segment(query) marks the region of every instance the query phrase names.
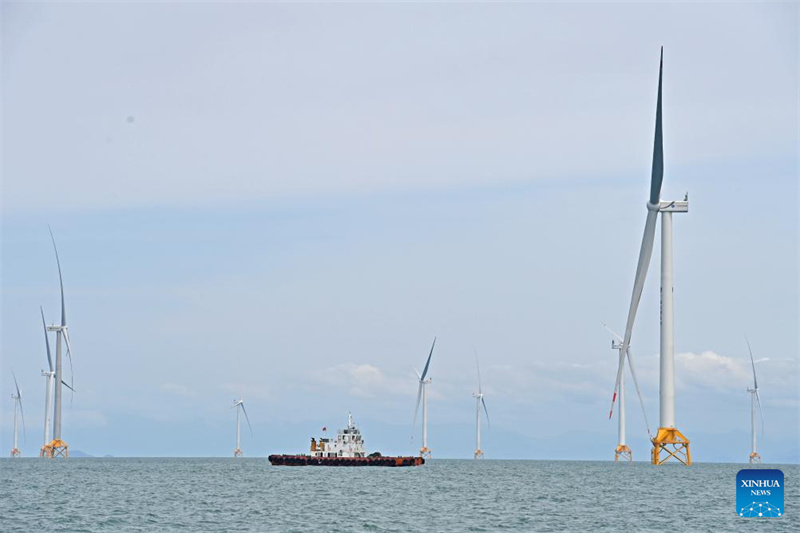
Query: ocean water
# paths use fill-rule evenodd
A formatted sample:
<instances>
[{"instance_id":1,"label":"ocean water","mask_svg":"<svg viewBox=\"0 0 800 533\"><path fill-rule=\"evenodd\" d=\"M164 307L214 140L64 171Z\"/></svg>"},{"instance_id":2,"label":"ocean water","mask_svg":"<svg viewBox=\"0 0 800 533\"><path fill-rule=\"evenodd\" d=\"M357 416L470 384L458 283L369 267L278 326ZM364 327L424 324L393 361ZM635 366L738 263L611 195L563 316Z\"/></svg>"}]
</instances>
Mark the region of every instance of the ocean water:
<instances>
[{"instance_id":1,"label":"ocean water","mask_svg":"<svg viewBox=\"0 0 800 533\"><path fill-rule=\"evenodd\" d=\"M421 468L272 467L266 459L74 458L67 461L28 459L0 461L0 529L3 533L48 531L93 532L141 531L146 532L320 532L371 531L386 532L545 531L800 531L800 465L777 465L785 473L785 515L779 518L745 519L735 514L735 477L742 464L697 464L689 468L673 465L657 467L642 463L555 461L433 460Z\"/></svg>"}]
</instances>

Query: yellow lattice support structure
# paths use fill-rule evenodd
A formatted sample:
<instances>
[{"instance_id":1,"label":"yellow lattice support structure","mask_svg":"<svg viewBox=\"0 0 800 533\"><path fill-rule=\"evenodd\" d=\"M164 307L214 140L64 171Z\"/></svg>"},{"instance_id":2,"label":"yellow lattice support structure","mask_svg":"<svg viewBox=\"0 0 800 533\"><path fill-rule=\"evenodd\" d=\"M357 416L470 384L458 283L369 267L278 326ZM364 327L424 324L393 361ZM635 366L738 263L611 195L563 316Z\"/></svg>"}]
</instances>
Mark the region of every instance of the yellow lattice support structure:
<instances>
[{"instance_id":1,"label":"yellow lattice support structure","mask_svg":"<svg viewBox=\"0 0 800 533\"><path fill-rule=\"evenodd\" d=\"M627 445L621 444L615 449L615 462L621 461L632 461L632 451Z\"/></svg>"},{"instance_id":2,"label":"yellow lattice support structure","mask_svg":"<svg viewBox=\"0 0 800 533\"><path fill-rule=\"evenodd\" d=\"M68 445L64 440L56 439L43 446L40 451L40 457L45 458L56 458L60 457L66 459L69 457Z\"/></svg>"},{"instance_id":3,"label":"yellow lattice support structure","mask_svg":"<svg viewBox=\"0 0 800 533\"><path fill-rule=\"evenodd\" d=\"M659 465L666 463L672 459L676 460L682 464L688 466L692 464L690 449L690 441L676 428L659 428L656 437L652 439L653 446L652 453L652 464ZM665 454L662 460L662 452Z\"/></svg>"},{"instance_id":4,"label":"yellow lattice support structure","mask_svg":"<svg viewBox=\"0 0 800 533\"><path fill-rule=\"evenodd\" d=\"M474 453L474 459L482 459L484 458L484 454L482 450L480 449L476 449Z\"/></svg>"},{"instance_id":5,"label":"yellow lattice support structure","mask_svg":"<svg viewBox=\"0 0 800 533\"><path fill-rule=\"evenodd\" d=\"M17 458L21 456L21 451L17 448L13 448L10 453L10 457L13 458Z\"/></svg>"},{"instance_id":6,"label":"yellow lattice support structure","mask_svg":"<svg viewBox=\"0 0 800 533\"><path fill-rule=\"evenodd\" d=\"M422 447L420 450L420 457L429 459L432 457L432 453L430 449L426 447Z\"/></svg>"},{"instance_id":7,"label":"yellow lattice support structure","mask_svg":"<svg viewBox=\"0 0 800 533\"><path fill-rule=\"evenodd\" d=\"M239 458L243 457L243 453L241 449L237 448L238 449L235 449L233 456L235 458Z\"/></svg>"},{"instance_id":8,"label":"yellow lattice support structure","mask_svg":"<svg viewBox=\"0 0 800 533\"><path fill-rule=\"evenodd\" d=\"M752 464L761 464L762 460L761 461L761 456L756 452L755 451L750 454L749 458L749 462Z\"/></svg>"}]
</instances>

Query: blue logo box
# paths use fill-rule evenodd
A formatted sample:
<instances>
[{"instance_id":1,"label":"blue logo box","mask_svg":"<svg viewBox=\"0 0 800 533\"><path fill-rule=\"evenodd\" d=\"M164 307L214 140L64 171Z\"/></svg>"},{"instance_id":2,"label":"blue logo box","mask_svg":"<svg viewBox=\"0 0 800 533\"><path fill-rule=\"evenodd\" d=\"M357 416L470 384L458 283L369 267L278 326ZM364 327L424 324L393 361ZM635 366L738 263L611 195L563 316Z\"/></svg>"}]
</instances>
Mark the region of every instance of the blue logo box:
<instances>
[{"instance_id":1,"label":"blue logo box","mask_svg":"<svg viewBox=\"0 0 800 533\"><path fill-rule=\"evenodd\" d=\"M777 469L743 469L738 472L736 479L736 513L741 517L750 517L763 518L784 516L784 475L782 471Z\"/></svg>"}]
</instances>

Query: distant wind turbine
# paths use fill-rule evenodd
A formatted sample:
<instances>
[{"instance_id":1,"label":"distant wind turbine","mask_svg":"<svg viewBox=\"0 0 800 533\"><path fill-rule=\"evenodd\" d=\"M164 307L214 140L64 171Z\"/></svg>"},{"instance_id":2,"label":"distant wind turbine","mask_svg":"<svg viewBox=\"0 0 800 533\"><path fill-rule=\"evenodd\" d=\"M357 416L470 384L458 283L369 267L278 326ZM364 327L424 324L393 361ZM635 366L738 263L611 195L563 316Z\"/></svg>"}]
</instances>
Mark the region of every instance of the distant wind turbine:
<instances>
[{"instance_id":1,"label":"distant wind turbine","mask_svg":"<svg viewBox=\"0 0 800 533\"><path fill-rule=\"evenodd\" d=\"M234 451L234 458L242 457L243 453L240 446L240 411L244 414L252 437L253 434L252 429L243 401L240 396L239 400L234 400L232 408L236 408L236 447Z\"/></svg>"},{"instance_id":2,"label":"distant wind turbine","mask_svg":"<svg viewBox=\"0 0 800 533\"><path fill-rule=\"evenodd\" d=\"M615 462L622 460L632 461L632 450L626 445L626 420L625 407L624 384L624 373L620 379L618 395L619 404L618 415L618 444L615 450ZM632 354L628 349L628 354L629 366L640 403L641 404L648 435L650 435L650 429L641 395L636 377ZM623 352L624 346L623 339L603 322L603 327L613 336L611 348L620 351L620 359L624 358L625 354Z\"/></svg>"},{"instance_id":3,"label":"distant wind turbine","mask_svg":"<svg viewBox=\"0 0 800 533\"><path fill-rule=\"evenodd\" d=\"M482 406L485 413L488 425L490 425L490 421L481 386L481 380L477 349L475 352L478 381L478 392L472 395L476 398L476 449L474 453L474 459L484 458L484 454L481 445L481 408Z\"/></svg>"},{"instance_id":4,"label":"distant wind turbine","mask_svg":"<svg viewBox=\"0 0 800 533\"><path fill-rule=\"evenodd\" d=\"M422 417L422 446L420 450L420 456L426 458L430 458L432 454L427 445L428 413L427 386L431 382L430 378L426 379L436 341L435 337L425 366L421 375L417 373L419 380L419 386L413 425L415 429L417 416L421 399L423 404Z\"/></svg>"},{"instance_id":5,"label":"distant wind turbine","mask_svg":"<svg viewBox=\"0 0 800 533\"><path fill-rule=\"evenodd\" d=\"M42 370L41 375L46 378L45 401L44 434L43 445L40 454L41 456L50 442L50 426L52 419L52 399L53 385L55 374L49 343L48 332L42 307L40 307L43 328L46 345L46 350L48 366L49 370Z\"/></svg>"},{"instance_id":6,"label":"distant wind turbine","mask_svg":"<svg viewBox=\"0 0 800 533\"><path fill-rule=\"evenodd\" d=\"M763 432L763 411L761 406L754 361L751 346L748 339L745 338L747 343L753 372L754 385L752 389L748 387L747 391L751 394L751 452L749 456L749 462L752 464L761 464L762 460L760 455L757 451L756 440L756 403L758 407L762 425L762 434Z\"/></svg>"},{"instance_id":7,"label":"distant wind turbine","mask_svg":"<svg viewBox=\"0 0 800 533\"><path fill-rule=\"evenodd\" d=\"M24 418L24 414L22 406L22 395L15 375L12 369L12 374L15 385L16 393L11 396L14 401L13 437L13 447L10 454L11 458L17 458L21 456L21 452L19 448L18 437L18 431L17 408L18 406L24 433L26 440L26 434Z\"/></svg>"}]
</instances>

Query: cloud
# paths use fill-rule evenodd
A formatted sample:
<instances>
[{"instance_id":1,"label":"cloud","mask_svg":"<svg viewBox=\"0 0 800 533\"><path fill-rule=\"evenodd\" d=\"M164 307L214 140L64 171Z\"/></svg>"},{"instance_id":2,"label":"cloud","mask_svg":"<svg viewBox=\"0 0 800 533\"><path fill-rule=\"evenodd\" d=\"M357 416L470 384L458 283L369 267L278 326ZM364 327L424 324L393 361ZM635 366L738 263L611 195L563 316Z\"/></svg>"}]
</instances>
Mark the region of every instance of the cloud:
<instances>
[{"instance_id":1,"label":"cloud","mask_svg":"<svg viewBox=\"0 0 800 533\"><path fill-rule=\"evenodd\" d=\"M689 352L676 354L676 378L685 386L710 387L719 390L729 389L737 384L736 388L741 388L741 384L747 383L753 379L749 367L749 360L737 359L710 351L706 351L699 354Z\"/></svg>"},{"instance_id":2,"label":"cloud","mask_svg":"<svg viewBox=\"0 0 800 533\"><path fill-rule=\"evenodd\" d=\"M753 380L751 363L748 356L731 356L711 350L696 352L681 352L675 354L675 382L677 390L700 391L710 391L736 394L752 385ZM785 400L796 404L797 396L796 376L800 370L797 360L789 358L762 358L755 361L756 371L762 395L766 390L771 403ZM635 357L638 380L644 395L658 395L660 365L658 353L642 357Z\"/></svg>"},{"instance_id":3,"label":"cloud","mask_svg":"<svg viewBox=\"0 0 800 533\"><path fill-rule=\"evenodd\" d=\"M191 389L187 386L168 382L161 385L160 390L165 393L170 395L187 398L195 397L197 395L196 392Z\"/></svg>"},{"instance_id":4,"label":"cloud","mask_svg":"<svg viewBox=\"0 0 800 533\"><path fill-rule=\"evenodd\" d=\"M337 365L330 367L315 375L315 381L326 386L346 389L348 394L359 397L370 398L379 396L392 395L410 396L414 393L413 381L407 378L389 377L379 368L370 364L354 364L350 363Z\"/></svg>"}]
</instances>

